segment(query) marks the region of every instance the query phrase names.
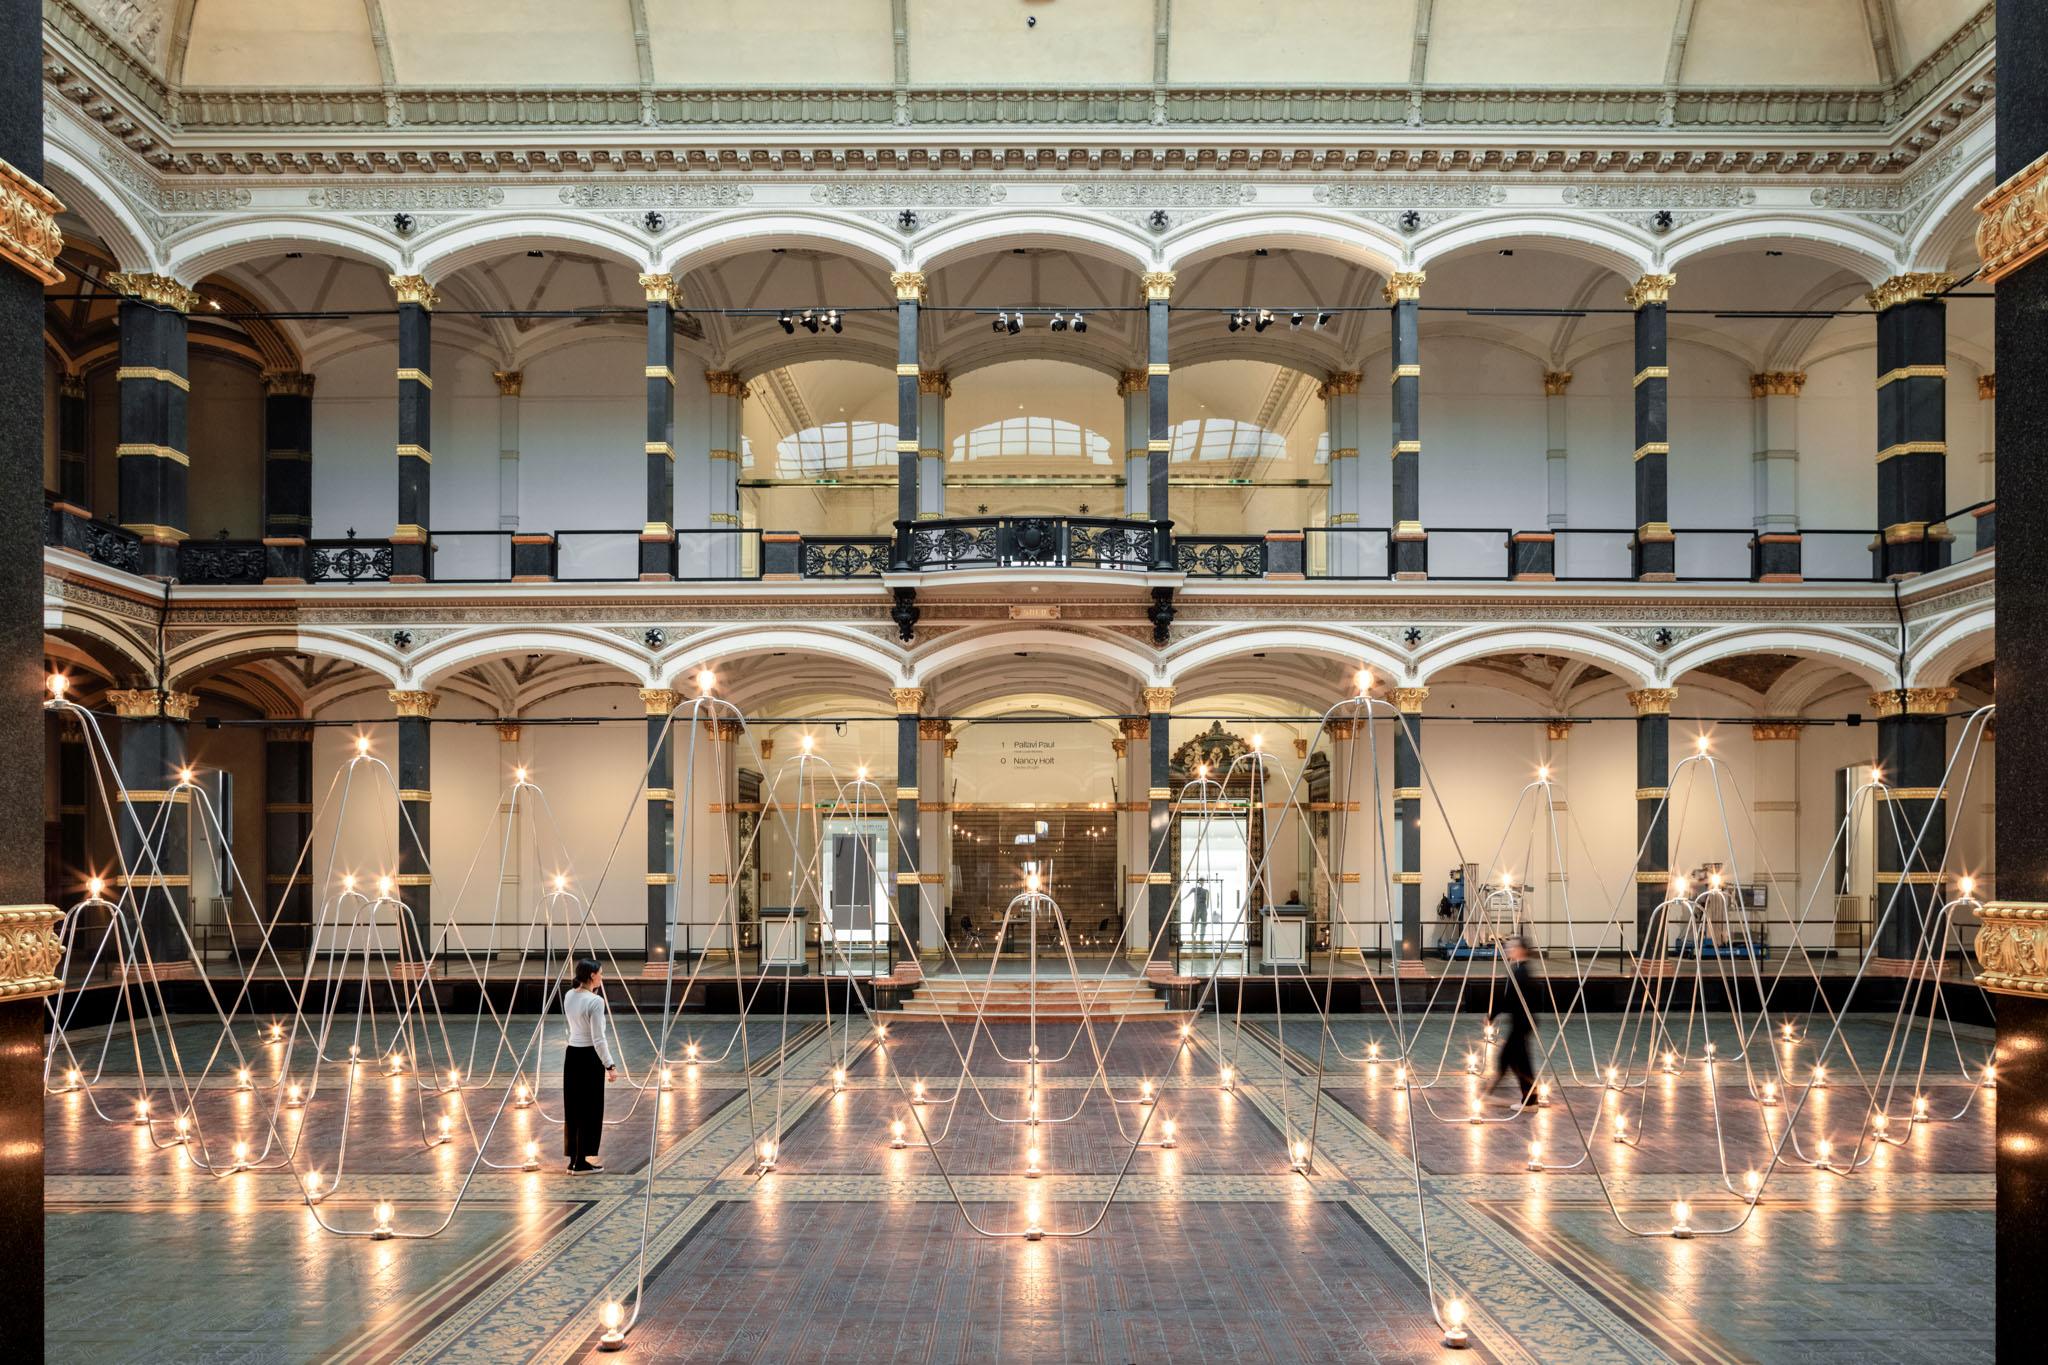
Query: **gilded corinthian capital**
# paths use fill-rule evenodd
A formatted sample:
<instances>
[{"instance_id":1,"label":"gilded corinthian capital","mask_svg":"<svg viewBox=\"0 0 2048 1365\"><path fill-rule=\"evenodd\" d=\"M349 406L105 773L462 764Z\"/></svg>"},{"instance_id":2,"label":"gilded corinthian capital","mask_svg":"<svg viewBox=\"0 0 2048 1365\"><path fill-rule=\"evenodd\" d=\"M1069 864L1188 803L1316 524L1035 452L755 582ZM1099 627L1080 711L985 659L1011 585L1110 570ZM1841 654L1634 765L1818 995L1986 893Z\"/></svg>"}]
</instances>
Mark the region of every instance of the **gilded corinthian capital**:
<instances>
[{"instance_id":1,"label":"gilded corinthian capital","mask_svg":"<svg viewBox=\"0 0 2048 1365\"><path fill-rule=\"evenodd\" d=\"M0 159L0 260L16 266L43 284L55 284L63 279L63 272L57 262L64 243L56 218L65 208L49 191L5 161Z\"/></svg>"}]
</instances>

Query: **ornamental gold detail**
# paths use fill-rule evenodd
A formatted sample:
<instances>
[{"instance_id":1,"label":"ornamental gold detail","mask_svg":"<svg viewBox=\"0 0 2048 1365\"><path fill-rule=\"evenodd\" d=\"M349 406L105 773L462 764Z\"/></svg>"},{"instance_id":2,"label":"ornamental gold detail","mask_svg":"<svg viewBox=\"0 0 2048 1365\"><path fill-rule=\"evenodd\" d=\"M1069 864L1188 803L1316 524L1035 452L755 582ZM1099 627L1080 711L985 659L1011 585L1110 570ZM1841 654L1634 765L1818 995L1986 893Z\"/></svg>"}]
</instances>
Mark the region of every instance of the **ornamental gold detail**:
<instances>
[{"instance_id":1,"label":"ornamental gold detail","mask_svg":"<svg viewBox=\"0 0 2048 1365\"><path fill-rule=\"evenodd\" d=\"M1564 396L1574 377L1573 371L1568 370L1562 371L1546 371L1543 376L1544 391L1547 396Z\"/></svg>"},{"instance_id":2,"label":"ornamental gold detail","mask_svg":"<svg viewBox=\"0 0 2048 1365\"><path fill-rule=\"evenodd\" d=\"M63 237L55 217L64 211L64 205L40 184L0 158L0 257L46 285L56 284L65 277L57 261L63 247Z\"/></svg>"},{"instance_id":3,"label":"ornamental gold detail","mask_svg":"<svg viewBox=\"0 0 2048 1365\"><path fill-rule=\"evenodd\" d=\"M1170 711L1174 701L1175 691L1172 687L1148 687L1141 690L1146 711L1151 714L1162 714Z\"/></svg>"},{"instance_id":4,"label":"ornamental gold detail","mask_svg":"<svg viewBox=\"0 0 2048 1365\"><path fill-rule=\"evenodd\" d=\"M1977 909L1979 928L1974 947L1979 965L1978 984L1990 991L2017 995L2048 996L2048 904L2023 902L1991 903Z\"/></svg>"},{"instance_id":5,"label":"ornamental gold detail","mask_svg":"<svg viewBox=\"0 0 2048 1365\"><path fill-rule=\"evenodd\" d=\"M196 291L169 277L158 274L122 272L116 271L103 276L104 285L113 292L184 313L190 313L201 301Z\"/></svg>"},{"instance_id":6,"label":"ornamental gold detail","mask_svg":"<svg viewBox=\"0 0 2048 1365\"><path fill-rule=\"evenodd\" d=\"M921 710L925 697L924 688L895 688L890 691L891 698L898 715L914 715Z\"/></svg>"},{"instance_id":7,"label":"ornamental gold detail","mask_svg":"<svg viewBox=\"0 0 2048 1365\"><path fill-rule=\"evenodd\" d=\"M0 998L18 998L54 994L62 984L57 974L64 949L56 931L62 916L53 905L0 906Z\"/></svg>"},{"instance_id":8,"label":"ornamental gold detail","mask_svg":"<svg viewBox=\"0 0 2048 1365\"><path fill-rule=\"evenodd\" d=\"M1362 376L1357 372L1331 372L1318 386L1318 396L1325 401L1337 396L1354 395L1360 391Z\"/></svg>"},{"instance_id":9,"label":"ornamental gold detail","mask_svg":"<svg viewBox=\"0 0 2048 1365\"><path fill-rule=\"evenodd\" d=\"M648 716L662 716L673 712L683 699L681 691L669 689L639 689L638 695Z\"/></svg>"},{"instance_id":10,"label":"ornamental gold detail","mask_svg":"<svg viewBox=\"0 0 2048 1365\"><path fill-rule=\"evenodd\" d=\"M1632 309L1639 309L1650 303L1667 304L1677 278L1674 273L1649 273L1640 277L1631 285L1626 294L1627 302Z\"/></svg>"},{"instance_id":11,"label":"ornamental gold detail","mask_svg":"<svg viewBox=\"0 0 2048 1365\"><path fill-rule=\"evenodd\" d=\"M1146 272L1141 275L1141 297L1148 302L1169 300L1176 278L1175 272L1162 271L1158 272Z\"/></svg>"},{"instance_id":12,"label":"ornamental gold detail","mask_svg":"<svg viewBox=\"0 0 2048 1365\"><path fill-rule=\"evenodd\" d=\"M746 390L744 383L737 372L707 370L704 375L708 390L712 395L744 399Z\"/></svg>"},{"instance_id":13,"label":"ornamental gold detail","mask_svg":"<svg viewBox=\"0 0 2048 1365\"><path fill-rule=\"evenodd\" d=\"M926 275L920 271L894 272L890 278L897 301L913 301L920 302L925 298L926 284Z\"/></svg>"},{"instance_id":14,"label":"ornamental gold detail","mask_svg":"<svg viewBox=\"0 0 2048 1365\"><path fill-rule=\"evenodd\" d=\"M1421 287L1426 283L1426 271L1396 272L1390 274L1382 289L1383 300L1389 305L1402 301L1418 301Z\"/></svg>"},{"instance_id":15,"label":"ornamental gold detail","mask_svg":"<svg viewBox=\"0 0 2048 1365\"><path fill-rule=\"evenodd\" d=\"M1392 689L1390 694L1398 711L1404 714L1417 714L1421 713L1431 690L1426 687L1404 687Z\"/></svg>"},{"instance_id":16,"label":"ornamental gold detail","mask_svg":"<svg viewBox=\"0 0 2048 1365\"><path fill-rule=\"evenodd\" d=\"M388 692L387 696L401 718L428 718L439 703L439 693L431 691L394 689Z\"/></svg>"},{"instance_id":17,"label":"ornamental gold detail","mask_svg":"<svg viewBox=\"0 0 2048 1365\"><path fill-rule=\"evenodd\" d=\"M1888 278L1866 294L1866 300L1874 311L1881 312L1899 304L1935 297L1954 286L1954 276L1946 273L1917 272L1897 275Z\"/></svg>"},{"instance_id":18,"label":"ornamental gold detail","mask_svg":"<svg viewBox=\"0 0 2048 1365\"><path fill-rule=\"evenodd\" d=\"M1676 688L1648 688L1630 690L1627 694L1628 701L1638 716L1653 715L1668 715L1677 695Z\"/></svg>"},{"instance_id":19,"label":"ornamental gold detail","mask_svg":"<svg viewBox=\"0 0 2048 1365\"><path fill-rule=\"evenodd\" d=\"M1799 397L1808 376L1802 371L1772 371L1752 374L1749 380L1751 397L1782 396Z\"/></svg>"},{"instance_id":20,"label":"ornamental gold detail","mask_svg":"<svg viewBox=\"0 0 2048 1365\"><path fill-rule=\"evenodd\" d=\"M639 283L644 292L645 302L650 303L674 304L677 285L674 275L667 273L645 273L638 276Z\"/></svg>"},{"instance_id":21,"label":"ornamental gold detail","mask_svg":"<svg viewBox=\"0 0 2048 1365\"><path fill-rule=\"evenodd\" d=\"M1945 715L1957 699L1958 689L1951 687L1891 689L1871 692L1868 704L1879 719L1908 715Z\"/></svg>"},{"instance_id":22,"label":"ornamental gold detail","mask_svg":"<svg viewBox=\"0 0 2048 1365\"><path fill-rule=\"evenodd\" d=\"M440 303L440 297L437 290L421 275L389 275L389 283L399 304L416 304L430 311Z\"/></svg>"},{"instance_id":23,"label":"ornamental gold detail","mask_svg":"<svg viewBox=\"0 0 2048 1365\"><path fill-rule=\"evenodd\" d=\"M1980 283L1992 284L2048 251L2048 154L2042 155L1998 186L1975 205L1979 218L1974 241L1982 264L1977 278Z\"/></svg>"}]
</instances>

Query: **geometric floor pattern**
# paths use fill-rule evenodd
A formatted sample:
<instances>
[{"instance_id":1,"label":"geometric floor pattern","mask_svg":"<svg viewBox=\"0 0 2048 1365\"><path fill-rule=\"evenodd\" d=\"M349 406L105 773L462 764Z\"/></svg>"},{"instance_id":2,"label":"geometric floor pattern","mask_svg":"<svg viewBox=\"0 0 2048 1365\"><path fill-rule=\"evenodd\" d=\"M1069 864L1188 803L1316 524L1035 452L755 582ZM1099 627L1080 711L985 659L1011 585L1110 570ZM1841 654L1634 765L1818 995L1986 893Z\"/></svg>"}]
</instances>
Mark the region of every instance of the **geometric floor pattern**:
<instances>
[{"instance_id":1,"label":"geometric floor pattern","mask_svg":"<svg viewBox=\"0 0 2048 1365\"><path fill-rule=\"evenodd\" d=\"M1755 1219L1736 1237L1630 1239L1615 1226L1591 1174L1525 1173L1526 1127L1419 1124L1436 1275L1469 1303L1475 1351L1442 1349L1423 1285L1407 1127L1388 1076L1333 1060L1310 1177L1285 1169L1273 1078L1305 1060L1276 1042L1268 1021L1246 1030L1235 1097L1185 1067L1160 1085L1180 1146L1142 1152L1097 1234L1067 1241L982 1240L967 1230L926 1154L887 1149L887 1121L904 1113L891 1071L949 1084L953 1053L935 1027L896 1024L886 1054L864 1048L837 1098L821 1085L832 1056L813 1020L799 1025L783 1115L777 1171L755 1179L739 1056L683 1074L661 1104L646 1309L620 1361L1134 1362L1605 1361L1931 1362L1990 1357L1992 1107L1921 1130L1854 1179L1781 1169ZM449 1230L423 1242L337 1239L316 1228L287 1176L249 1172L216 1182L122 1128L101 1123L74 1094L48 1100L48 1358L102 1365L165 1361L560 1361L595 1356L596 1306L632 1287L649 1127L639 1117L606 1133L604 1174L572 1176L556 1168L557 1129L515 1110L513 1140L542 1139L541 1173L483 1171ZM470 1156L460 1143L427 1154L367 1104L351 1147L350 1223L379 1197L422 1219L444 1208ZM1702 1190L1712 1136L1653 1113L1642 1149L1626 1150L1620 1190L1652 1225L1683 1195L1707 1224L1722 1207ZM1047 1222L1093 1209L1123 1156L1113 1122L1098 1101L1048 1137ZM1012 1151L976 1150L964 1131L949 1160L963 1198L999 1222L1021 1197ZM1161 1070L1173 1047L1170 1024L1130 1022L1113 1056L1118 1071ZM1348 1053L1387 1036L1385 1020L1351 1015L1333 1024ZM680 1034L718 1052L735 1021L691 1014ZM1552 1153L1569 1148L1569 1117L1558 1106L1536 1116ZM1852 1039L1874 1056L1888 1019L1854 1019ZM1047 1066L1047 1098L1086 1079L1069 1073ZM224 1089L205 1101L230 1124L241 1101ZM1649 1100L1684 1113L1683 1078ZM1989 1033L1965 1028L1965 1054L1985 1055ZM997 1041L1018 1056L1022 1034L998 1030ZM186 1031L202 1047L213 1031L195 1020ZM1288 1042L1315 1035L1290 1016ZM638 1066L645 1041L621 1038Z\"/></svg>"}]
</instances>

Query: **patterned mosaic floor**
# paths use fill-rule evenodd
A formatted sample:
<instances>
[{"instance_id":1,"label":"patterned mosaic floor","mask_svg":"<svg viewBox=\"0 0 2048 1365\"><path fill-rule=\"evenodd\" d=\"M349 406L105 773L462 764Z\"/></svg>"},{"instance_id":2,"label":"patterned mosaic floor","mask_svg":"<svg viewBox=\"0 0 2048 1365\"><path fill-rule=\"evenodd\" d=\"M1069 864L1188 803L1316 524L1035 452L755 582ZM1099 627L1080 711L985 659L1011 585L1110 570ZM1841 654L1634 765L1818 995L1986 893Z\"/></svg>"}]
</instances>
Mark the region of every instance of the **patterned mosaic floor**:
<instances>
[{"instance_id":1,"label":"patterned mosaic floor","mask_svg":"<svg viewBox=\"0 0 2048 1365\"><path fill-rule=\"evenodd\" d=\"M1783 1164L1752 1217L1730 1236L1630 1236L1622 1222L1662 1234L1674 1197L1690 1198L1701 1229L1734 1223L1743 1206L1703 1173L1764 1163L1781 1120L1731 1100L1717 1134L1704 1066L1631 1094L1641 1146L1594 1141L1592 1166L1534 1174L1523 1169L1532 1134L1553 1162L1570 1161L1604 1103L1599 1090L1563 1085L1552 1108L1505 1122L1469 1123L1461 1025L1436 1086L1397 1094L1389 1068L1345 1060L1393 1038L1385 1019L1338 1018L1323 1056L1330 1082L1318 1106L1310 1082L1319 1040L1311 1017L1288 1016L1283 1043L1270 1014L1235 1034L1209 1020L1183 1055L1171 1024L1146 1020L1091 1040L1062 1025L1040 1032L1042 1112L1043 1180L1021 1179L1023 1083L1027 1036L1009 1025L976 1040L975 1085L961 1087L953 1045L936 1026L895 1024L886 1048L855 1044L842 1094L828 1085L840 1044L813 1019L790 1021L785 1085L762 1057L785 1038L779 1022L688 1019L705 1061L677 1068L667 1095L613 1090L602 1175L562 1173L551 1075L534 1110L510 1109L488 1129L513 1064L458 1100L375 1074L350 1087L339 1065L290 1125L306 1162L334 1170L344 1099L351 1109L342 1186L321 1208L333 1224L366 1228L375 1201L391 1200L401 1232L433 1227L447 1216L487 1129L486 1157L516 1165L529 1135L545 1153L541 1171L478 1169L445 1232L415 1241L338 1238L322 1231L283 1170L210 1177L128 1120L136 1092L101 1088L102 1120L79 1094L49 1100L48 1357L58 1361L559 1361L595 1354L601 1303L632 1298L645 1237L646 1301L621 1360L702 1361L1919 1361L1989 1358L1992 1096L1955 1121L1917 1126L1850 1178ZM222 1068L198 1106L210 1150L264 1138L264 1087L280 1063L254 1024L241 1031L258 1089L242 1095ZM1799 1138L1852 1142L1862 1107L1848 1066L1798 1123ZM1445 1351L1430 1317L1430 1285L1470 1304L1474 1352ZM921 1079L933 1149L890 1150L887 1129ZM1616 1021L1600 1018L1553 1059L1560 1077L1605 1059ZM1954 1054L1938 1054L1924 1091L1943 1114L1967 1098ZM966 1225L1020 1229L1031 1205L1054 1234L1103 1220L1088 1237L987 1240ZM475 1080L488 1079L488 1047L469 1055L469 1020L449 1019L447 1045ZM1151 1138L1173 1117L1177 1146L1129 1151L1147 1116L1139 1080L1155 1083ZM203 1058L218 1030L189 1019L175 1032L180 1057ZM1877 1055L1889 1020L1861 1018L1848 1034L1860 1057ZM1315 1162L1306 1177L1287 1169L1287 1143L1314 1124ZM447 1147L422 1145L434 1114L466 1112ZM772 1133L779 1145L774 1173L749 1172L755 1142ZM1431 1027L1416 1048L1431 1075L1448 1030ZM1964 1029L1964 1063L1982 1062L1989 1036ZM636 1072L653 1052L629 1027L624 1047ZM1731 1058L1714 1073L1726 1099L1742 1068ZM1239 1079L1229 1095L1214 1080L1226 1058ZM1418 1206L1411 1164L1419 1151L1426 1194Z\"/></svg>"}]
</instances>

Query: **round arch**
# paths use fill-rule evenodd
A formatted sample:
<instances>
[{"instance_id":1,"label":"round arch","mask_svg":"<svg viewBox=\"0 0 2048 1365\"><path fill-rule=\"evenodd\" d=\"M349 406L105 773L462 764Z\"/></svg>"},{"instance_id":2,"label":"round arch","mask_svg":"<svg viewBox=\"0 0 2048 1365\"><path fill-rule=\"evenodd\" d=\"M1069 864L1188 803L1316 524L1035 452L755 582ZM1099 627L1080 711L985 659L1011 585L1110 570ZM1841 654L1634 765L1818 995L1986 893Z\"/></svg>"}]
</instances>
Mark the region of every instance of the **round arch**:
<instances>
[{"instance_id":1,"label":"round arch","mask_svg":"<svg viewBox=\"0 0 2048 1365\"><path fill-rule=\"evenodd\" d=\"M1679 276L1677 291L1682 295L1684 262L1729 249L1769 241L1783 243L1783 249L1852 271L1874 284L1890 276L1901 253L1896 238L1845 219L1793 214L1749 217L1711 221L1675 231L1664 248L1665 268Z\"/></svg>"},{"instance_id":2,"label":"round arch","mask_svg":"<svg viewBox=\"0 0 2048 1365\"><path fill-rule=\"evenodd\" d=\"M1377 680L1399 682L1407 676L1407 660L1386 641L1361 631L1307 627L1282 627L1278 628L1210 632L1168 650L1161 666L1167 681L1178 688L1184 678L1204 666L1222 660L1242 658L1256 652L1292 652L1320 656L1354 669L1362 665L1372 670Z\"/></svg>"},{"instance_id":3,"label":"round arch","mask_svg":"<svg viewBox=\"0 0 2048 1365\"><path fill-rule=\"evenodd\" d=\"M388 274L404 273L404 256L395 241L384 233L343 220L296 214L288 214L203 229L169 247L166 272L182 282L191 283L245 261L307 250L353 258Z\"/></svg>"},{"instance_id":4,"label":"round arch","mask_svg":"<svg viewBox=\"0 0 2048 1365\"><path fill-rule=\"evenodd\" d=\"M473 219L431 232L419 239L411 251L412 271L438 282L465 268L531 250L581 249L647 274L653 268L643 239L618 224L583 215L544 213Z\"/></svg>"},{"instance_id":5,"label":"round arch","mask_svg":"<svg viewBox=\"0 0 2048 1365\"><path fill-rule=\"evenodd\" d=\"M1944 686L1952 681L1957 673L1993 657L1995 644L1995 608L1987 604L1948 620L1913 647L1908 662L1907 685L1915 687Z\"/></svg>"},{"instance_id":6,"label":"round arch","mask_svg":"<svg viewBox=\"0 0 2048 1365\"><path fill-rule=\"evenodd\" d=\"M1659 675L1656 660L1644 650L1616 634L1595 628L1536 625L1517 626L1505 632L1494 624L1463 629L1425 645L1414 660L1412 676L1423 685L1449 668L1498 654L1539 652L1559 655L1599 666L1635 688L1650 687Z\"/></svg>"},{"instance_id":7,"label":"round arch","mask_svg":"<svg viewBox=\"0 0 2048 1365\"><path fill-rule=\"evenodd\" d=\"M533 625L507 629L496 627L463 630L431 642L405 663L406 685L426 689L480 662L509 654L555 653L614 666L644 687L649 685L650 670L645 652L602 630Z\"/></svg>"},{"instance_id":8,"label":"round arch","mask_svg":"<svg viewBox=\"0 0 2048 1365\"><path fill-rule=\"evenodd\" d=\"M1019 248L1045 248L1067 250L1140 272L1153 268L1152 244L1137 228L1104 216L1047 210L1015 211L989 210L948 220L913 245L914 268L930 273L976 257Z\"/></svg>"},{"instance_id":9,"label":"round arch","mask_svg":"<svg viewBox=\"0 0 2048 1365\"><path fill-rule=\"evenodd\" d=\"M58 138L46 140L44 180L71 213L89 225L123 270L148 270L156 265L156 254L150 244L150 234L119 193L88 160Z\"/></svg>"},{"instance_id":10,"label":"round arch","mask_svg":"<svg viewBox=\"0 0 2048 1365\"><path fill-rule=\"evenodd\" d=\"M652 686L691 689L694 673L707 666L715 671L721 662L780 653L804 653L852 664L875 675L875 681L885 688L908 685L900 681L904 672L902 655L861 632L824 627L782 626L766 629L756 624L718 628L692 637L666 649L654 663Z\"/></svg>"},{"instance_id":11,"label":"round arch","mask_svg":"<svg viewBox=\"0 0 2048 1365\"><path fill-rule=\"evenodd\" d=\"M898 240L875 225L852 215L812 209L786 209L725 212L695 223L660 248L657 270L681 277L732 256L783 248L824 250L849 256L888 273L903 269L903 250Z\"/></svg>"},{"instance_id":12,"label":"round arch","mask_svg":"<svg viewBox=\"0 0 2048 1365\"><path fill-rule=\"evenodd\" d=\"M181 648L166 660L166 674L172 687L185 690L221 670L259 659L304 655L336 659L364 669L390 688L402 685L403 667L395 653L352 634L318 631L281 632L258 629L231 629L210 634Z\"/></svg>"},{"instance_id":13,"label":"round arch","mask_svg":"<svg viewBox=\"0 0 2048 1365\"><path fill-rule=\"evenodd\" d=\"M1281 248L1330 256L1384 276L1401 269L1406 247L1393 233L1370 222L1323 211L1299 210L1277 212L1269 208L1238 210L1211 217L1167 236L1161 245L1166 269L1177 272L1214 258L1254 247Z\"/></svg>"},{"instance_id":14,"label":"round arch","mask_svg":"<svg viewBox=\"0 0 2048 1365\"><path fill-rule=\"evenodd\" d=\"M1875 688L1891 685L1896 676L1896 659L1869 638L1821 627L1775 627L1767 629L1745 626L1717 630L1684 643L1663 660L1663 675L1671 680L1722 660L1753 654L1782 654L1833 664Z\"/></svg>"},{"instance_id":15,"label":"round arch","mask_svg":"<svg viewBox=\"0 0 2048 1365\"><path fill-rule=\"evenodd\" d=\"M931 687L943 682L948 671L976 661L1021 652L1048 650L1082 658L1129 677L1135 686L1150 685L1156 676L1150 651L1126 638L1080 631L1039 628L1000 628L951 636L912 654L911 665L914 685Z\"/></svg>"},{"instance_id":16,"label":"round arch","mask_svg":"<svg viewBox=\"0 0 2048 1365\"><path fill-rule=\"evenodd\" d=\"M1957 180L1930 208L1919 224L1905 254L1913 271L1945 272L1966 245L1973 247L1975 231L1980 218L1974 207L1996 183L1995 173L1988 162L1972 166L1970 172Z\"/></svg>"},{"instance_id":17,"label":"round arch","mask_svg":"<svg viewBox=\"0 0 2048 1365\"><path fill-rule=\"evenodd\" d=\"M81 609L74 603L45 599L43 632L67 640L96 661L109 676L119 680L122 676L147 677L154 675L154 661L145 644L122 626L118 619Z\"/></svg>"},{"instance_id":18,"label":"round arch","mask_svg":"<svg viewBox=\"0 0 2048 1365\"><path fill-rule=\"evenodd\" d=\"M1519 243L1584 261L1610 270L1626 284L1653 270L1656 253L1647 238L1590 215L1566 213L1530 213L1501 217L1485 216L1454 221L1418 235L1413 250L1418 269L1450 264L1462 256Z\"/></svg>"}]
</instances>

